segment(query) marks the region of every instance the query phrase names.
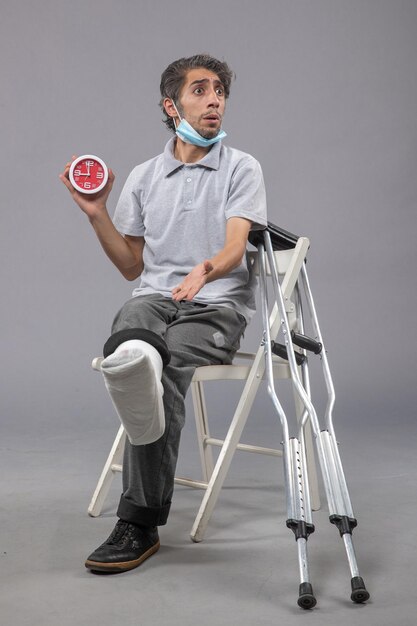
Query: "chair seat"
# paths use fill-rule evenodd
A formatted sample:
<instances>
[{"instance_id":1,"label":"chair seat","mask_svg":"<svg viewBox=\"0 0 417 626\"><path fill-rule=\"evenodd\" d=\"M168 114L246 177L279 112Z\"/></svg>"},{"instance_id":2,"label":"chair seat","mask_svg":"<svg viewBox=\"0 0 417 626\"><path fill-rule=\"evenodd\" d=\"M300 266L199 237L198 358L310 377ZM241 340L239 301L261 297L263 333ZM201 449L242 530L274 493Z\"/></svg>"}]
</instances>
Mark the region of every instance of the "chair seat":
<instances>
[{"instance_id":1,"label":"chair seat","mask_svg":"<svg viewBox=\"0 0 417 626\"><path fill-rule=\"evenodd\" d=\"M201 366L196 369L192 381L195 382L201 381L230 380L247 380L253 364L245 365L235 362L229 365L215 365ZM274 377L284 379L289 377L290 370L287 362L277 358L273 365L274 373ZM253 362L256 355L245 353L237 353L235 359L244 358L251 358ZM266 379L264 374L263 379Z\"/></svg>"}]
</instances>

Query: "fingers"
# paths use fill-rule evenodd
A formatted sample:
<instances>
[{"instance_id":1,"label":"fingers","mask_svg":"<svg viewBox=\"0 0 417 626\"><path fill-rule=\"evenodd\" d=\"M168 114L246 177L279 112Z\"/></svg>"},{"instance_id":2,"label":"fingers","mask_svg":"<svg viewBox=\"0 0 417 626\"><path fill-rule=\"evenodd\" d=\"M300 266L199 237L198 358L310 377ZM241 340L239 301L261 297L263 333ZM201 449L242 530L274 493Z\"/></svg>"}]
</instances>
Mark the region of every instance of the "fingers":
<instances>
[{"instance_id":1,"label":"fingers","mask_svg":"<svg viewBox=\"0 0 417 626\"><path fill-rule=\"evenodd\" d=\"M70 191L74 191L74 189L71 184L68 177L65 172L64 173L59 175L59 177L60 179L67 188Z\"/></svg>"},{"instance_id":2,"label":"fingers","mask_svg":"<svg viewBox=\"0 0 417 626\"><path fill-rule=\"evenodd\" d=\"M115 180L115 176L113 171L110 167L108 170L108 181L106 186L110 192L113 186L113 184Z\"/></svg>"},{"instance_id":3,"label":"fingers","mask_svg":"<svg viewBox=\"0 0 417 626\"><path fill-rule=\"evenodd\" d=\"M70 191L75 191L69 180L69 173L72 162L77 158L74 154L71 159L71 161L67 162L64 168L64 170L59 176L59 177L64 184L69 190Z\"/></svg>"},{"instance_id":4,"label":"fingers","mask_svg":"<svg viewBox=\"0 0 417 626\"><path fill-rule=\"evenodd\" d=\"M213 269L212 261L206 260L194 267L192 271L184 278L183 282L172 289L171 293L174 301L186 300L189 301L193 299L206 283L208 275Z\"/></svg>"},{"instance_id":5,"label":"fingers","mask_svg":"<svg viewBox=\"0 0 417 626\"><path fill-rule=\"evenodd\" d=\"M174 301L179 301L185 299L185 292L183 292L183 290L181 286L179 286L172 289L172 297Z\"/></svg>"},{"instance_id":6,"label":"fingers","mask_svg":"<svg viewBox=\"0 0 417 626\"><path fill-rule=\"evenodd\" d=\"M191 301L200 290L203 284L192 284L188 285L186 284L182 284L172 289L172 297L174 301L179 301L183 300L187 301Z\"/></svg>"},{"instance_id":7,"label":"fingers","mask_svg":"<svg viewBox=\"0 0 417 626\"><path fill-rule=\"evenodd\" d=\"M173 294L172 298L175 302L186 301L191 301L198 292L199 290L197 289L195 290L181 290L179 291L175 294Z\"/></svg>"},{"instance_id":8,"label":"fingers","mask_svg":"<svg viewBox=\"0 0 417 626\"><path fill-rule=\"evenodd\" d=\"M182 286L178 286L173 289L172 290L172 297L174 301L178 301L186 299L185 297L186 295L186 290L184 290Z\"/></svg>"},{"instance_id":9,"label":"fingers","mask_svg":"<svg viewBox=\"0 0 417 626\"><path fill-rule=\"evenodd\" d=\"M69 173L70 168L74 160L77 158L76 155L73 155L70 161L66 163L64 170L64 173Z\"/></svg>"}]
</instances>

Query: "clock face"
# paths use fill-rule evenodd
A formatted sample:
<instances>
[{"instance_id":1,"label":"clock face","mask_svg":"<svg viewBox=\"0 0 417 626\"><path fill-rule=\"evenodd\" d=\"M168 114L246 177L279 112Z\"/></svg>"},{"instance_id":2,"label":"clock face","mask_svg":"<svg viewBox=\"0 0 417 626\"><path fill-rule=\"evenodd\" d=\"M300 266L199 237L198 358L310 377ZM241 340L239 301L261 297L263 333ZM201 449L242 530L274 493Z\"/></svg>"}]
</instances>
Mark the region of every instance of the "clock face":
<instances>
[{"instance_id":1,"label":"clock face","mask_svg":"<svg viewBox=\"0 0 417 626\"><path fill-rule=\"evenodd\" d=\"M106 185L108 178L108 169L104 162L99 158L93 155L84 155L77 158L71 165L69 175L72 185L80 192L87 194L91 194L99 192Z\"/></svg>"}]
</instances>

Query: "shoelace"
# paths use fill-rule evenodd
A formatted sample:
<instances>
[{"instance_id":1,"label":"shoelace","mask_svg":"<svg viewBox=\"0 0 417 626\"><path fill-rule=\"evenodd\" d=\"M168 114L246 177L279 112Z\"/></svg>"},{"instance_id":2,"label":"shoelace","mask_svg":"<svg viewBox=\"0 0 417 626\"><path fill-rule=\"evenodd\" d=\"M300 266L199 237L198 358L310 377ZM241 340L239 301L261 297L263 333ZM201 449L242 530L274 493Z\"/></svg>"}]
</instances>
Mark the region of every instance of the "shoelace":
<instances>
[{"instance_id":1,"label":"shoelace","mask_svg":"<svg viewBox=\"0 0 417 626\"><path fill-rule=\"evenodd\" d=\"M124 520L119 520L116 525L108 539L106 543L111 544L109 545L117 544L123 536L128 529L129 525L128 523L123 521Z\"/></svg>"}]
</instances>

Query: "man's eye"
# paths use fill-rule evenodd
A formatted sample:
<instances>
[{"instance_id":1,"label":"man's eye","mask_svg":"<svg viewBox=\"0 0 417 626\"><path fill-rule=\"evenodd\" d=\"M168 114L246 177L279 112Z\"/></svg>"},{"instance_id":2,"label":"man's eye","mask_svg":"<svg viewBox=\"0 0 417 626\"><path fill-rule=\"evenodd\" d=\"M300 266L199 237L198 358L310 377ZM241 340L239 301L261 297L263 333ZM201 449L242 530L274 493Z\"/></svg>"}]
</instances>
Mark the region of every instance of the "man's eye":
<instances>
[{"instance_id":1,"label":"man's eye","mask_svg":"<svg viewBox=\"0 0 417 626\"><path fill-rule=\"evenodd\" d=\"M203 89L200 87L199 87L195 89L194 92L194 93L199 94L203 93Z\"/></svg>"},{"instance_id":2,"label":"man's eye","mask_svg":"<svg viewBox=\"0 0 417 626\"><path fill-rule=\"evenodd\" d=\"M221 88L217 88L216 91L217 95L222 96L224 95L224 90Z\"/></svg>"}]
</instances>

